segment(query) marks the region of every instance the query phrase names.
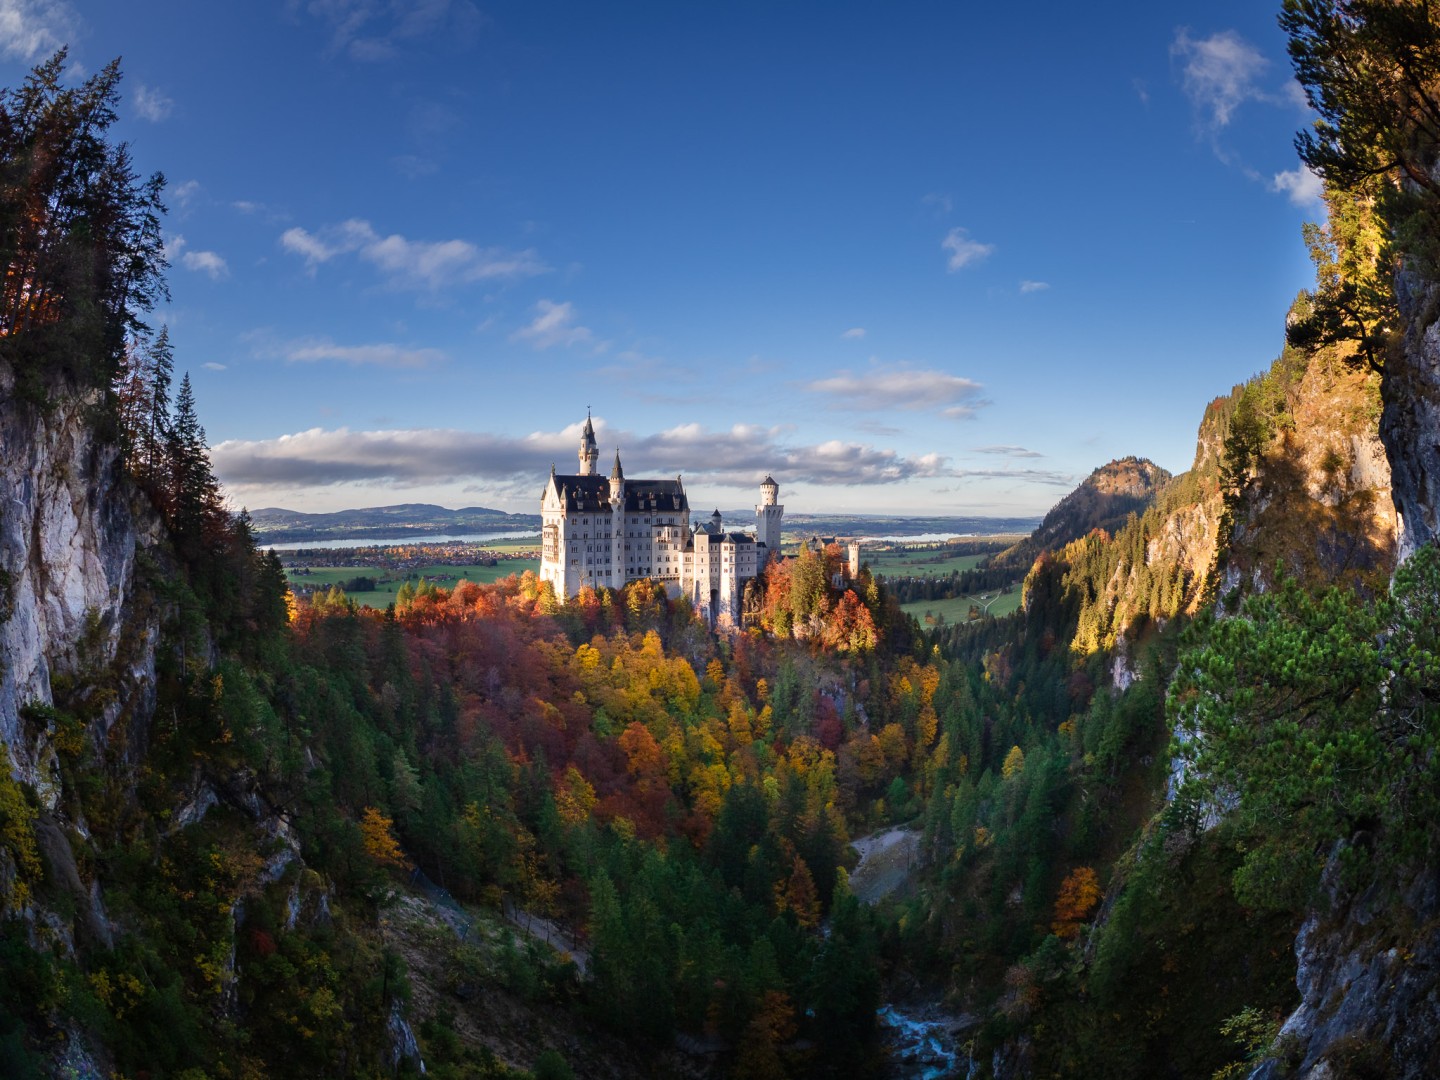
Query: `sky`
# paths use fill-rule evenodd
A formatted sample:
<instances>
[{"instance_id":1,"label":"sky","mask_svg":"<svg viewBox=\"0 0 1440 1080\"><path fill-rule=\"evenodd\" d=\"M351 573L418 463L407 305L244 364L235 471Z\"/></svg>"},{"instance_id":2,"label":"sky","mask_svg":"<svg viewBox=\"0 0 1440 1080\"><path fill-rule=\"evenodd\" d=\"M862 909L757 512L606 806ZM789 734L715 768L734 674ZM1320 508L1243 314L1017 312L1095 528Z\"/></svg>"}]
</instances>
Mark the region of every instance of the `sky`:
<instances>
[{"instance_id":1,"label":"sky","mask_svg":"<svg viewBox=\"0 0 1440 1080\"><path fill-rule=\"evenodd\" d=\"M580 427L591 410L607 473L617 448L629 477L683 475L693 506L753 506L764 474L776 477L787 509L808 513L1040 516L1097 465L1134 453L1179 473L1190 466L1203 407L1275 359L1290 301L1313 280L1300 225L1321 216L1317 180L1298 163L1291 140L1312 118L1291 74L1274 4L1249 0L1014 4L377 0L91 0L0 0L0 85L11 87L62 43L78 80L120 55L125 76L117 136L129 142L138 168L166 174L170 302L157 310L191 379L217 471L233 505L323 511L415 501L535 513L548 469L576 472Z\"/></svg>"}]
</instances>

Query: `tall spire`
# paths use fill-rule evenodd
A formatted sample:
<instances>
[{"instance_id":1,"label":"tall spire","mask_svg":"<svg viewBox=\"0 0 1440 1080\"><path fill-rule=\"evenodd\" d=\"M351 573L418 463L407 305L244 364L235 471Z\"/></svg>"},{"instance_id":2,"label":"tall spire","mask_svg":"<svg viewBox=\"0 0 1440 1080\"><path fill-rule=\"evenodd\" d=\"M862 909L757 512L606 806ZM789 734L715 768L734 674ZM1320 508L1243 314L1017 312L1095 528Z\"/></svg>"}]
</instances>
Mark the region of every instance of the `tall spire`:
<instances>
[{"instance_id":1,"label":"tall spire","mask_svg":"<svg viewBox=\"0 0 1440 1080\"><path fill-rule=\"evenodd\" d=\"M611 480L623 480L624 477L619 450L617 446L615 460L611 475Z\"/></svg>"},{"instance_id":2,"label":"tall spire","mask_svg":"<svg viewBox=\"0 0 1440 1080\"><path fill-rule=\"evenodd\" d=\"M580 475L595 475L599 456L592 420L587 405L587 419L583 430L579 455L580 467L579 471Z\"/></svg>"}]
</instances>

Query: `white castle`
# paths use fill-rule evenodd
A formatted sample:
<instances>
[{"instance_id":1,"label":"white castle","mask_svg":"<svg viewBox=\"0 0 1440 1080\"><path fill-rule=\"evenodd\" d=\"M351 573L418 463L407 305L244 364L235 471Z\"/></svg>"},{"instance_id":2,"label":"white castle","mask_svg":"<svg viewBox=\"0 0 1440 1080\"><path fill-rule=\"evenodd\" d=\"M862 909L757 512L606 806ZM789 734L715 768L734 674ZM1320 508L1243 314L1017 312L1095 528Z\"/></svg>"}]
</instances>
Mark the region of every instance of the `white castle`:
<instances>
[{"instance_id":1,"label":"white castle","mask_svg":"<svg viewBox=\"0 0 1440 1080\"><path fill-rule=\"evenodd\" d=\"M625 479L618 449L609 480L596 474L599 452L588 414L579 449L579 474L559 475L553 469L541 498L542 532L541 580L550 582L558 598L572 599L583 588L619 588L631 581L648 578L661 582L672 597L682 595L719 625L739 625L746 584L757 577L771 555L779 553L783 507L778 502L778 484L768 476L763 480L755 534L725 531L718 508L706 524L689 524L690 507L681 480Z\"/></svg>"}]
</instances>

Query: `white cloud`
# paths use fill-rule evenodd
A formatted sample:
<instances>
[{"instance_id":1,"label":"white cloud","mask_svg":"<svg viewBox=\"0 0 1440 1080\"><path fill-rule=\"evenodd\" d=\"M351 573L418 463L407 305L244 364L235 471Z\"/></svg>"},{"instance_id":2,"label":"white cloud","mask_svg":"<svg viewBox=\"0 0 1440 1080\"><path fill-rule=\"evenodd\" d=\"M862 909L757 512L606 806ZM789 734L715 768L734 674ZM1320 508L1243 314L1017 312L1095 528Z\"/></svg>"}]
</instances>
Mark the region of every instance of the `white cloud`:
<instances>
[{"instance_id":1,"label":"white cloud","mask_svg":"<svg viewBox=\"0 0 1440 1080\"><path fill-rule=\"evenodd\" d=\"M1307 167L1303 165L1296 169L1280 172L1273 177L1270 186L1270 191L1286 194L1293 205L1299 208L1308 210L1317 208L1323 205L1323 180Z\"/></svg>"},{"instance_id":2,"label":"white cloud","mask_svg":"<svg viewBox=\"0 0 1440 1080\"><path fill-rule=\"evenodd\" d=\"M23 61L30 61L43 54L52 53L74 37L78 30L78 21L71 6L61 0L0 0L0 56Z\"/></svg>"},{"instance_id":3,"label":"white cloud","mask_svg":"<svg viewBox=\"0 0 1440 1080\"><path fill-rule=\"evenodd\" d=\"M138 83L134 97L134 104L137 115L150 122L162 122L170 116L174 107L174 101L159 89Z\"/></svg>"},{"instance_id":4,"label":"white cloud","mask_svg":"<svg viewBox=\"0 0 1440 1080\"><path fill-rule=\"evenodd\" d=\"M294 227L283 233L280 239L281 246L287 251L303 256L313 269L316 264L323 263L346 251L353 251L356 247L331 246L301 227Z\"/></svg>"},{"instance_id":5,"label":"white cloud","mask_svg":"<svg viewBox=\"0 0 1440 1080\"><path fill-rule=\"evenodd\" d=\"M181 257L181 263L188 270L205 273L213 280L219 280L228 276L228 266L224 258L212 251L187 251ZM177 242L184 239L177 237Z\"/></svg>"},{"instance_id":6,"label":"white cloud","mask_svg":"<svg viewBox=\"0 0 1440 1080\"><path fill-rule=\"evenodd\" d=\"M546 273L549 269L533 250L511 251L495 247L483 248L464 240L414 241L397 234L380 236L367 220L351 219L313 234L300 226L289 229L279 238L282 249L305 258L310 270L341 255L355 254L384 273L391 287L436 290L449 286L485 280L513 279Z\"/></svg>"},{"instance_id":7,"label":"white cloud","mask_svg":"<svg viewBox=\"0 0 1440 1080\"><path fill-rule=\"evenodd\" d=\"M1019 289L1022 294L1026 294L1048 290L1050 286L1048 282L1032 280L1027 279L1020 282Z\"/></svg>"},{"instance_id":8,"label":"white cloud","mask_svg":"<svg viewBox=\"0 0 1440 1080\"><path fill-rule=\"evenodd\" d=\"M182 210L186 208L201 190L201 185L197 180L191 179L175 186L170 192Z\"/></svg>"},{"instance_id":9,"label":"white cloud","mask_svg":"<svg viewBox=\"0 0 1440 1080\"><path fill-rule=\"evenodd\" d=\"M1184 60L1182 83L1183 90L1203 119L1203 126L1213 133L1229 124L1236 109L1247 100L1271 98L1260 85L1259 81L1270 64L1258 49L1233 30L1220 31L1202 39L1191 38L1188 28L1179 28L1170 53Z\"/></svg>"},{"instance_id":10,"label":"white cloud","mask_svg":"<svg viewBox=\"0 0 1440 1080\"><path fill-rule=\"evenodd\" d=\"M350 346L339 345L327 339L305 339L288 345L281 350L285 359L292 362L311 362L336 361L356 366L369 366L399 368L418 368L433 367L448 359L442 351L431 348L413 348L390 343L380 343Z\"/></svg>"},{"instance_id":11,"label":"white cloud","mask_svg":"<svg viewBox=\"0 0 1440 1080\"><path fill-rule=\"evenodd\" d=\"M546 349L557 345L572 346L593 341L593 335L590 329L575 323L575 312L570 302L556 303L547 299L541 299L535 306L536 314L532 322L511 335L511 341L527 341L537 349Z\"/></svg>"},{"instance_id":12,"label":"white cloud","mask_svg":"<svg viewBox=\"0 0 1440 1080\"><path fill-rule=\"evenodd\" d=\"M948 268L951 272L957 271L966 266L981 261L994 252L996 246L977 241L969 237L967 230L957 227L951 229L942 241L942 249L949 251Z\"/></svg>"},{"instance_id":13,"label":"white cloud","mask_svg":"<svg viewBox=\"0 0 1440 1080\"><path fill-rule=\"evenodd\" d=\"M894 366L856 375L846 372L806 384L805 390L831 398L832 408L856 411L900 410L909 411L935 411L954 420L972 418L976 409L987 403L980 399L982 385L972 380L940 371Z\"/></svg>"},{"instance_id":14,"label":"white cloud","mask_svg":"<svg viewBox=\"0 0 1440 1080\"><path fill-rule=\"evenodd\" d=\"M214 372L218 372L227 370L227 365L214 362L207 362L202 365L203 368Z\"/></svg>"},{"instance_id":15,"label":"white cloud","mask_svg":"<svg viewBox=\"0 0 1440 1080\"><path fill-rule=\"evenodd\" d=\"M843 340L856 340L863 339L866 335L866 330L861 327L856 327L845 330L840 336Z\"/></svg>"},{"instance_id":16,"label":"white cloud","mask_svg":"<svg viewBox=\"0 0 1440 1080\"><path fill-rule=\"evenodd\" d=\"M188 270L207 273L213 281L228 276L228 266L224 258L212 251L187 251L188 244L183 234L175 234L167 239L164 244L164 255L171 264L178 262Z\"/></svg>"}]
</instances>

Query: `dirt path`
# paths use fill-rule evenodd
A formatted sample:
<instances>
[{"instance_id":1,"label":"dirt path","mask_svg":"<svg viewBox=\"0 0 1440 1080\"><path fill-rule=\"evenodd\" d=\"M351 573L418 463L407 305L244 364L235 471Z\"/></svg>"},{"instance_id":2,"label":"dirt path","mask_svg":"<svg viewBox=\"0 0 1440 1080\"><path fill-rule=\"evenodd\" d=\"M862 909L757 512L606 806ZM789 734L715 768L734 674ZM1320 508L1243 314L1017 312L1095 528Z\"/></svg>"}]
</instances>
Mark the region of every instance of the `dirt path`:
<instances>
[{"instance_id":1,"label":"dirt path","mask_svg":"<svg viewBox=\"0 0 1440 1080\"><path fill-rule=\"evenodd\" d=\"M856 839L852 845L861 857L856 869L850 874L850 885L856 896L864 902L872 904L893 892L905 882L917 861L920 832L904 827L897 827Z\"/></svg>"},{"instance_id":2,"label":"dirt path","mask_svg":"<svg viewBox=\"0 0 1440 1080\"><path fill-rule=\"evenodd\" d=\"M543 941L556 951L574 962L582 979L588 975L589 951L580 945L576 938L561 926L550 920L526 911L507 902L504 908L505 917L513 925L529 936Z\"/></svg>"}]
</instances>

